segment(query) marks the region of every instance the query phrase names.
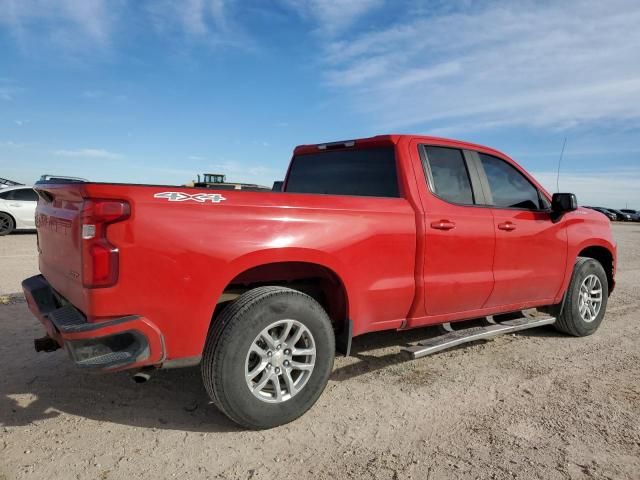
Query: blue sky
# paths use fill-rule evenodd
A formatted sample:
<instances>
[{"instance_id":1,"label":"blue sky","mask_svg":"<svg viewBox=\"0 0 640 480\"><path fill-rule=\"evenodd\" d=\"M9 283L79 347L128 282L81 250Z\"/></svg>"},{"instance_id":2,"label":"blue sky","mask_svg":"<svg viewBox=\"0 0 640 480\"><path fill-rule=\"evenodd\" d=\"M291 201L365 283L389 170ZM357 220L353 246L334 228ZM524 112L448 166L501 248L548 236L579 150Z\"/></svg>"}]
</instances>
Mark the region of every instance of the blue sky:
<instances>
[{"instance_id":1,"label":"blue sky","mask_svg":"<svg viewBox=\"0 0 640 480\"><path fill-rule=\"evenodd\" d=\"M640 17L638 0L538 2L525 1L281 0L129 0L0 0L0 175L31 183L42 173L77 175L100 181L183 183L206 171L226 173L229 179L268 184L283 177L294 145L352 138L383 133L422 133L465 139L498 148L522 163L550 189L555 191L555 169L564 136L568 138L560 182L561 190L576 192L583 203L640 208Z\"/></svg>"}]
</instances>

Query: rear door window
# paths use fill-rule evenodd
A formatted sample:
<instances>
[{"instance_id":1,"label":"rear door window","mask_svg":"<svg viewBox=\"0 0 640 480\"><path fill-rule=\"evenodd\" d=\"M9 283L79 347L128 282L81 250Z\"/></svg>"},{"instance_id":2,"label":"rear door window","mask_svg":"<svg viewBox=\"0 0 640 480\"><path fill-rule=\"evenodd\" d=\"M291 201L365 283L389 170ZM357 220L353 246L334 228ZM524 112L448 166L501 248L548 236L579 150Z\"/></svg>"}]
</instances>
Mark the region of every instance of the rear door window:
<instances>
[{"instance_id":1,"label":"rear door window","mask_svg":"<svg viewBox=\"0 0 640 480\"><path fill-rule=\"evenodd\" d=\"M349 149L334 151L328 151L295 156L292 161L286 185L286 192L296 193L389 197L399 197L398 181L394 148L360 149Z\"/></svg>"},{"instance_id":2,"label":"rear door window","mask_svg":"<svg viewBox=\"0 0 640 480\"><path fill-rule=\"evenodd\" d=\"M541 209L541 204L540 195L536 187L521 173L516 168L505 161L496 157L487 154L479 153L480 160L485 171L493 199L494 206L502 208L512 208L536 210Z\"/></svg>"},{"instance_id":3,"label":"rear door window","mask_svg":"<svg viewBox=\"0 0 640 480\"><path fill-rule=\"evenodd\" d=\"M432 181L432 189L437 196L449 202L459 204L470 205L474 204L474 195L467 166L462 151L458 149L432 146L426 146L425 150Z\"/></svg>"}]
</instances>

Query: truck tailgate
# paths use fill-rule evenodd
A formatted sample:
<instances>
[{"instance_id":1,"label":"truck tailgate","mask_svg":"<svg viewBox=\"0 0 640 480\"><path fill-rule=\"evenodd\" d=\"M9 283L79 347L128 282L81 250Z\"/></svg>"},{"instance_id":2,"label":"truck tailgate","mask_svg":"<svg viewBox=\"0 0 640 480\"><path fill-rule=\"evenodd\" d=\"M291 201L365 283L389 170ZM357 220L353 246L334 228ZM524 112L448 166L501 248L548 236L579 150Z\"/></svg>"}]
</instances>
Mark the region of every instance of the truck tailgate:
<instances>
[{"instance_id":1,"label":"truck tailgate","mask_svg":"<svg viewBox=\"0 0 640 480\"><path fill-rule=\"evenodd\" d=\"M83 202L82 186L73 184L39 186L35 187L40 197L36 211L36 223L38 235L39 266L40 271L54 288L58 292L83 311L86 304L83 293L82 279L81 224L81 213Z\"/></svg>"}]
</instances>

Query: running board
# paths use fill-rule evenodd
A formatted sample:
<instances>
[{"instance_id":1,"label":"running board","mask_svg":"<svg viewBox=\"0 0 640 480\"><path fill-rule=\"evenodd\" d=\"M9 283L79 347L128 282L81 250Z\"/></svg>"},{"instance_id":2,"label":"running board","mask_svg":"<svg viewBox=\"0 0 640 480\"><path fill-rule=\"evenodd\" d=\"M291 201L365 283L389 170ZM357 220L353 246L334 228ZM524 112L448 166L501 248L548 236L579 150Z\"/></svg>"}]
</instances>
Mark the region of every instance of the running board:
<instances>
[{"instance_id":1,"label":"running board","mask_svg":"<svg viewBox=\"0 0 640 480\"><path fill-rule=\"evenodd\" d=\"M489 339L501 335L518 331L552 324L556 321L556 317L550 317L546 316L540 317L526 316L524 317L493 324L487 326L475 327L454 331L432 338L418 342L419 344L401 348L401 350L411 355L413 359L419 358L470 342Z\"/></svg>"}]
</instances>

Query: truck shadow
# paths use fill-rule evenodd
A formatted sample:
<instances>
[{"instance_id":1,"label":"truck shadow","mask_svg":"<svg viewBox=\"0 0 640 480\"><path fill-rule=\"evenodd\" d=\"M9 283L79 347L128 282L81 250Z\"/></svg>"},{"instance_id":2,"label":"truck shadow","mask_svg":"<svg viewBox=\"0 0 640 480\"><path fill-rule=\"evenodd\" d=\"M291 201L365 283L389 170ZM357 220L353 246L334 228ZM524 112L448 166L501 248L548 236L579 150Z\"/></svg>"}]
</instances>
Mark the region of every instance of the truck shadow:
<instances>
[{"instance_id":1,"label":"truck shadow","mask_svg":"<svg viewBox=\"0 0 640 480\"><path fill-rule=\"evenodd\" d=\"M200 432L236 432L242 430L225 417L210 401L202 384L199 367L157 371L147 383L140 385L134 383L128 373L94 374L78 369L71 364L63 350L48 354L36 353L31 346L33 338L42 334L36 322L26 324L23 319L0 314L0 351L0 361L3 365L0 381L0 427L28 426L63 414L143 428ZM400 332L381 332L369 334L354 339L351 359L338 359L331 377L331 381L344 381L407 361L409 357L399 352L398 347L440 334L440 330L435 327ZM23 305L10 305L2 308L2 314L14 309L18 316L22 316ZM555 335L552 329L542 328L527 335Z\"/></svg>"},{"instance_id":2,"label":"truck shadow","mask_svg":"<svg viewBox=\"0 0 640 480\"><path fill-rule=\"evenodd\" d=\"M4 392L0 396L0 426L25 426L64 414L137 427L200 432L232 432L241 429L225 417L210 401L202 385L199 368L159 371L147 384L135 384L127 373L118 373L99 375L86 373L75 369L68 369L63 365L69 361L65 357L64 361L48 367L62 375L57 377L45 372L34 375L8 394Z\"/></svg>"}]
</instances>

